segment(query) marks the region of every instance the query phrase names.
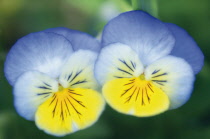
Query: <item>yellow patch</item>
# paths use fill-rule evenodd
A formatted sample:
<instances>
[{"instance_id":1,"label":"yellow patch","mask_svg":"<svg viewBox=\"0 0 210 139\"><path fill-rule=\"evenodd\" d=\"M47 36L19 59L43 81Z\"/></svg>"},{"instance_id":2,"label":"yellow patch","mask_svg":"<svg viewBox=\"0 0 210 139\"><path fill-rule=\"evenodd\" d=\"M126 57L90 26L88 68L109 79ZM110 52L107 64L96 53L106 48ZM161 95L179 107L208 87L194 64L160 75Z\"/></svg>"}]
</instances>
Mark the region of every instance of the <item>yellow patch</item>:
<instances>
[{"instance_id":1,"label":"yellow patch","mask_svg":"<svg viewBox=\"0 0 210 139\"><path fill-rule=\"evenodd\" d=\"M152 116L160 113L166 111L169 107L169 99L165 93L159 88L154 85L151 81L146 81L143 76L138 77L140 78L128 78L116 79L109 82L104 85L103 90L103 94L105 98L110 105L112 107L118 111L127 114L129 114L141 117Z\"/></svg>"},{"instance_id":2,"label":"yellow patch","mask_svg":"<svg viewBox=\"0 0 210 139\"><path fill-rule=\"evenodd\" d=\"M59 136L63 136L69 133L71 133L89 126L95 122L96 122L104 108L104 101L100 94L97 92L93 90L89 89L80 89L82 88L67 89L59 88L59 91L57 92L50 98L41 105L39 107L36 113L36 115L35 120L38 127L48 133Z\"/></svg>"}]
</instances>

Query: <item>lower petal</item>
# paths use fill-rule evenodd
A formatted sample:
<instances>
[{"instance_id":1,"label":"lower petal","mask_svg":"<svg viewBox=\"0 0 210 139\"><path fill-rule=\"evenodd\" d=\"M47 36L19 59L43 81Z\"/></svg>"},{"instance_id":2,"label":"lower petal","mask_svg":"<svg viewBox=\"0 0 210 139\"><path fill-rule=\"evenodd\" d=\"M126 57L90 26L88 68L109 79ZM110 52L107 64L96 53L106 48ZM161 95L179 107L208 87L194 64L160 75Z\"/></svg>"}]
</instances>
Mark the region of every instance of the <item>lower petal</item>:
<instances>
[{"instance_id":1,"label":"lower petal","mask_svg":"<svg viewBox=\"0 0 210 139\"><path fill-rule=\"evenodd\" d=\"M169 100L167 96L162 90L155 86L149 81L141 80L138 78L130 78L128 79L125 78L121 79L116 79L109 82L104 85L103 90L103 94L105 98L111 107L112 107L116 110L122 113L128 114L140 117L152 116L158 114L167 110L169 106Z\"/></svg>"},{"instance_id":2,"label":"lower petal","mask_svg":"<svg viewBox=\"0 0 210 139\"><path fill-rule=\"evenodd\" d=\"M102 112L104 108L104 101L100 94L94 90L88 89L74 88L76 89L64 89L54 94L54 96L50 98L39 107L36 113L36 120L35 120L38 127L43 130L47 133L58 136L63 136L67 134L72 133L78 130L83 129L91 125L96 122Z\"/></svg>"}]
</instances>

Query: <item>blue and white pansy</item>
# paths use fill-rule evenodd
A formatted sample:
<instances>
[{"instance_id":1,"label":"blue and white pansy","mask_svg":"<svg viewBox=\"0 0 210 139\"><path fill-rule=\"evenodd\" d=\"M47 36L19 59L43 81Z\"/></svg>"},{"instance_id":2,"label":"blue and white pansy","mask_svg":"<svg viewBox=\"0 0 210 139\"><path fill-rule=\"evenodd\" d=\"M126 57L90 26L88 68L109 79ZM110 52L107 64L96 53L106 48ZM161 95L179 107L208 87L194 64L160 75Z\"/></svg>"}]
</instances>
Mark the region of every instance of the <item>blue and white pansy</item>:
<instances>
[{"instance_id":1,"label":"blue and white pansy","mask_svg":"<svg viewBox=\"0 0 210 139\"><path fill-rule=\"evenodd\" d=\"M100 50L100 43L92 37L84 33L64 28L55 28L35 33L32 33L20 39L11 49L7 56L5 64L5 75L10 84L14 87L13 91L14 97L14 104L18 114L28 120L35 120L36 125L47 133L57 136L63 136L65 135L87 127L96 122L104 108L104 101L101 95L97 92L98 88L98 85L94 76L94 66L98 53Z\"/></svg>"},{"instance_id":2,"label":"blue and white pansy","mask_svg":"<svg viewBox=\"0 0 210 139\"><path fill-rule=\"evenodd\" d=\"M130 12L123 13L110 21L105 27L102 36L102 49L95 66L95 75L97 80L103 87L102 91L106 101L112 108L122 113L142 117L151 116L156 115L170 109L174 109L179 107L185 103L189 98L192 92L195 75L202 69L204 57L202 52L194 41L184 30L173 24L164 23L144 12L140 11L132 11Z\"/></svg>"}]
</instances>

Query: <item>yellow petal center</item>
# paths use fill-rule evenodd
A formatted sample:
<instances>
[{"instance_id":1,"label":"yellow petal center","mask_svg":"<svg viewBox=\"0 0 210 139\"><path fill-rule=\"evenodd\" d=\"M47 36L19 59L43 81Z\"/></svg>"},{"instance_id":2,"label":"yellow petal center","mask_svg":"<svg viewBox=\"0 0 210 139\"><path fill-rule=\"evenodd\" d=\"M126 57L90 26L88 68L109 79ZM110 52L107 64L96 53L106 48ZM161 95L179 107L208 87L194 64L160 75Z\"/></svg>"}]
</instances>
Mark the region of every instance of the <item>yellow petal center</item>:
<instances>
[{"instance_id":1,"label":"yellow petal center","mask_svg":"<svg viewBox=\"0 0 210 139\"><path fill-rule=\"evenodd\" d=\"M102 98L99 93L95 91L90 89L86 89L76 88L72 89L64 88L60 87L58 92L54 93L54 95L41 105L39 107L36 113L36 123L39 128L44 130L49 133L60 136L66 135L66 134L74 132L80 129L82 129L94 123L98 118L104 106L104 102Z\"/></svg>"},{"instance_id":2,"label":"yellow petal center","mask_svg":"<svg viewBox=\"0 0 210 139\"><path fill-rule=\"evenodd\" d=\"M143 74L136 78L128 78L116 79L109 82L104 85L103 90L104 97L111 106L112 107L118 111L127 114L129 114L142 117L147 116L152 116L160 113L168 109L169 105L169 100L167 96L161 89L157 87L150 81L145 80L144 76Z\"/></svg>"}]
</instances>

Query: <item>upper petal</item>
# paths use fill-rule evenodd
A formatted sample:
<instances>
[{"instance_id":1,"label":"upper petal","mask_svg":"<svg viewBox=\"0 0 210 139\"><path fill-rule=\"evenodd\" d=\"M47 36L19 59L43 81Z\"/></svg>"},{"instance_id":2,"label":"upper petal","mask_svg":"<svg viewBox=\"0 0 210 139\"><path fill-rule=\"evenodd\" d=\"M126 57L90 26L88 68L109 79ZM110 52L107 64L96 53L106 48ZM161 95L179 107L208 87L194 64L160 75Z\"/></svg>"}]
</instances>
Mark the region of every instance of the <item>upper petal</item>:
<instances>
[{"instance_id":1,"label":"upper petal","mask_svg":"<svg viewBox=\"0 0 210 139\"><path fill-rule=\"evenodd\" d=\"M58 28L53 28L45 30L45 32L51 32L56 33L62 35L68 39L71 43L74 50L75 51L79 50L80 49L86 49L91 50L97 52L101 51L100 50L100 45L99 41L95 39L95 38L88 34L80 31L70 29L63 27L56 27Z\"/></svg>"},{"instance_id":2,"label":"upper petal","mask_svg":"<svg viewBox=\"0 0 210 139\"><path fill-rule=\"evenodd\" d=\"M190 35L183 29L175 25L170 23L165 23L172 32L176 40L175 43L175 45L172 51L171 50L171 55L172 55L183 58L190 64L195 74L196 74L201 70L204 63L204 56L201 50L197 45L196 43Z\"/></svg>"},{"instance_id":3,"label":"upper petal","mask_svg":"<svg viewBox=\"0 0 210 139\"><path fill-rule=\"evenodd\" d=\"M141 11L132 11L130 12L122 13L107 24L104 29L102 39L102 46L106 46L111 43L117 43L115 42L123 43L129 46L137 52L141 60L144 65L147 65L156 60L164 56L169 54L172 49L174 45L174 38L173 36L166 26L162 22L146 13Z\"/></svg>"},{"instance_id":4,"label":"upper petal","mask_svg":"<svg viewBox=\"0 0 210 139\"><path fill-rule=\"evenodd\" d=\"M66 61L73 51L70 42L64 37L60 35L54 33L50 33L39 32L35 33L32 33L18 40L14 46L12 47L7 56L5 64L5 75L10 84L13 85L19 76L23 73L27 71L35 70L38 71L45 73L52 77L57 78L60 74L61 70L60 69Z\"/></svg>"}]
</instances>

